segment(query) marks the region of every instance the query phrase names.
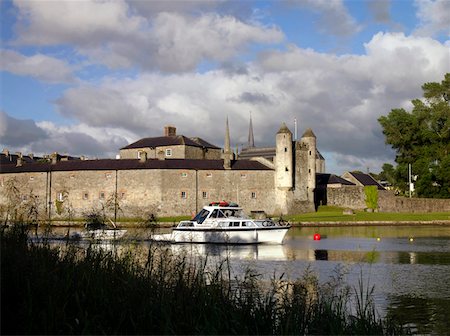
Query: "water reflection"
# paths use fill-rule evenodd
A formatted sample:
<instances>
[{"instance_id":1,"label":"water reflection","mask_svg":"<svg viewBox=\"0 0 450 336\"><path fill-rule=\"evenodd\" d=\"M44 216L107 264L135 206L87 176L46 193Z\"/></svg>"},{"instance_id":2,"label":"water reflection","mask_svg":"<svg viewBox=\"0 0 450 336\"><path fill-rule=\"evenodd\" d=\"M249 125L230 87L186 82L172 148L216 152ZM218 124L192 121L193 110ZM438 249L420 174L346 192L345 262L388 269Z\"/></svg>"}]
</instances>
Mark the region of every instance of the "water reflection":
<instances>
[{"instance_id":1,"label":"water reflection","mask_svg":"<svg viewBox=\"0 0 450 336\"><path fill-rule=\"evenodd\" d=\"M352 287L356 287L360 278L375 286L374 298L380 313L398 319L403 323L414 327L416 333L425 333L446 334L450 328L449 316L450 306L450 228L443 226L387 227L291 228L283 245L232 245L184 244L166 245L175 252L185 251L197 256L208 256L212 261L227 258L237 272L247 267L252 267L261 274L269 278L275 273L294 279L302 276L305 269L310 268L319 276L320 281L325 282L332 276L338 266L346 269L345 281ZM125 247L129 244L137 244L147 250L152 243L148 241L150 231L142 229L137 229L127 232L127 239L119 243L102 243L98 248L112 250ZM52 231L53 238L63 237L57 230ZM322 235L320 240L312 240L315 233ZM68 229L58 229L65 234ZM88 243L79 243L81 248Z\"/></svg>"}]
</instances>

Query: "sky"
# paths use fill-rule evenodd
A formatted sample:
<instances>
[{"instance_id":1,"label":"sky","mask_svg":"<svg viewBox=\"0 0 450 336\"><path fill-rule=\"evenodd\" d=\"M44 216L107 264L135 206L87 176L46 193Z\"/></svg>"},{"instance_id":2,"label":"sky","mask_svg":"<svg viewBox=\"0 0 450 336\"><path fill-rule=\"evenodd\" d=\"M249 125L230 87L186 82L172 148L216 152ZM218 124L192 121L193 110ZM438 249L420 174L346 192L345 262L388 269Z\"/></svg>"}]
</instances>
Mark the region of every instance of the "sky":
<instances>
[{"instance_id":1,"label":"sky","mask_svg":"<svg viewBox=\"0 0 450 336\"><path fill-rule=\"evenodd\" d=\"M190 137L200 137L220 147L224 145L225 121L228 116L232 147L246 146L251 113L256 146L274 146L276 133L284 121L294 133L294 118L298 123L298 137L309 127L317 137L318 148L326 160L326 172L338 174L351 170L379 172L383 163L393 161L396 153L387 145L377 119L396 108L411 110L411 100L422 97L422 85L427 82L441 82L450 68L450 0L354 0L217 1L83 0L62 1L28 0L0 0L1 26L0 67L0 146L12 152L40 155L55 152L93 158L114 158L121 148L141 138L161 136L165 125L175 125L178 133Z\"/></svg>"}]
</instances>

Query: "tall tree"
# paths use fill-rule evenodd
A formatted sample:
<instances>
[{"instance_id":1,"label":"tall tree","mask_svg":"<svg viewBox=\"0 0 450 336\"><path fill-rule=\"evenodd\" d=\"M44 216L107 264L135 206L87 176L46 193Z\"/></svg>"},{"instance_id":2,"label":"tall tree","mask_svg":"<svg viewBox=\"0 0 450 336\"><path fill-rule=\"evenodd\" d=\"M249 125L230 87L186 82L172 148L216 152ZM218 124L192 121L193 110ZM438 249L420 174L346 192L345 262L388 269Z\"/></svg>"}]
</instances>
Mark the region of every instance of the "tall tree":
<instances>
[{"instance_id":1,"label":"tall tree","mask_svg":"<svg viewBox=\"0 0 450 336\"><path fill-rule=\"evenodd\" d=\"M412 165L413 175L417 176L416 185L417 196L427 197L450 198L450 73L446 73L441 84L436 82L426 83L422 86L424 99L416 99L412 101L413 107L411 113L403 109L394 109L386 116L382 116L378 120L382 127L386 139L386 143L391 145L397 152L395 174L398 187L403 190L407 190L408 170L408 164Z\"/></svg>"}]
</instances>

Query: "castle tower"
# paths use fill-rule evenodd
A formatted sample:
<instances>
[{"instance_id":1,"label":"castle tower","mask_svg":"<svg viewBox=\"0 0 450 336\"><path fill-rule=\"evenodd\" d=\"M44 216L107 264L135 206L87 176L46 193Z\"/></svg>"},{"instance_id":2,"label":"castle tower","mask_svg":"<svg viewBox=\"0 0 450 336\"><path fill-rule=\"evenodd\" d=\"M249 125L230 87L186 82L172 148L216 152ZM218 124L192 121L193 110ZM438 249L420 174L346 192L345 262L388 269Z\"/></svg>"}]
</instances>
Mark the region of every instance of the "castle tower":
<instances>
[{"instance_id":1,"label":"castle tower","mask_svg":"<svg viewBox=\"0 0 450 336\"><path fill-rule=\"evenodd\" d=\"M278 188L284 188L291 189L293 186L293 166L292 143L292 134L284 122L276 135L276 150L275 163L276 177L275 186Z\"/></svg>"},{"instance_id":2,"label":"castle tower","mask_svg":"<svg viewBox=\"0 0 450 336\"><path fill-rule=\"evenodd\" d=\"M274 160L275 168L275 188L277 207L281 214L285 214L289 212L289 205L292 198L293 178L293 149L292 134L284 122L276 135L276 155Z\"/></svg>"},{"instance_id":3,"label":"castle tower","mask_svg":"<svg viewBox=\"0 0 450 336\"><path fill-rule=\"evenodd\" d=\"M231 162L233 158L233 152L231 151L230 140L229 126L228 122L228 118L227 116L226 123L226 130L225 135L224 150L223 154L224 164L224 169L231 169Z\"/></svg>"},{"instance_id":4,"label":"castle tower","mask_svg":"<svg viewBox=\"0 0 450 336\"><path fill-rule=\"evenodd\" d=\"M305 131L305 132L301 138L296 144L295 163L296 161L295 182L295 199L299 201L306 201L313 205L314 205L314 193L316 181L316 153L317 149L316 142L316 137L310 128Z\"/></svg>"}]
</instances>

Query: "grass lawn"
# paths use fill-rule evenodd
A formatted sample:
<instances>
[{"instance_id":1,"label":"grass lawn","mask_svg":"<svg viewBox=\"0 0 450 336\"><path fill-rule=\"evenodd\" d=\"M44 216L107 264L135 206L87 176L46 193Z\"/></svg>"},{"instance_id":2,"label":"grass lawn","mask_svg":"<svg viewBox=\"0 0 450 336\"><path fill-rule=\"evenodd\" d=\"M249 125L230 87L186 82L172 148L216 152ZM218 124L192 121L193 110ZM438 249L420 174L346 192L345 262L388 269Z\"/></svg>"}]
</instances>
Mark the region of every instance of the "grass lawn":
<instances>
[{"instance_id":1,"label":"grass lawn","mask_svg":"<svg viewBox=\"0 0 450 336\"><path fill-rule=\"evenodd\" d=\"M293 215L282 217L291 222L311 222L334 221L343 221L347 222L356 221L422 221L445 220L450 220L450 212L428 213L391 213L373 212L373 213L361 211L357 211L352 215L343 215L343 208L328 206L320 206L317 212Z\"/></svg>"}]
</instances>

